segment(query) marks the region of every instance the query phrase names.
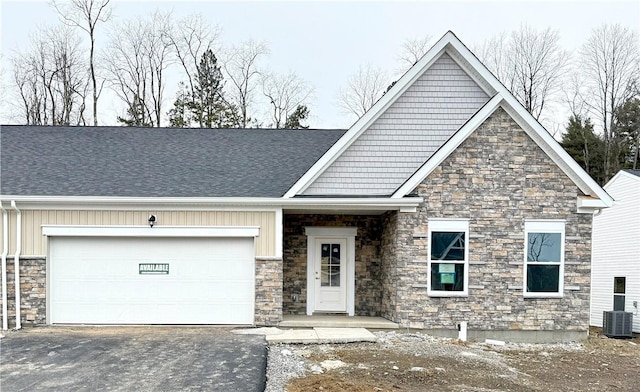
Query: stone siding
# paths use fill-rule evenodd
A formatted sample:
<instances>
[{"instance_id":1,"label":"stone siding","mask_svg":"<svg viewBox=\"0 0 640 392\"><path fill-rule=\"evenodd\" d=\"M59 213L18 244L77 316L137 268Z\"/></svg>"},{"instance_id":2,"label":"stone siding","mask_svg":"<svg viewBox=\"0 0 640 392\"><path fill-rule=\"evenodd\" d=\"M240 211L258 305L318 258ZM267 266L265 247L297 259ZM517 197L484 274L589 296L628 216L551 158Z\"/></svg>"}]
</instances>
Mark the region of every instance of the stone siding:
<instances>
[{"instance_id":1,"label":"stone siding","mask_svg":"<svg viewBox=\"0 0 640 392\"><path fill-rule=\"evenodd\" d=\"M255 265L256 270L255 287L255 319L254 321L256 325L269 325L267 326L277 325L282 319L282 280L283 274L282 259L278 258L256 258Z\"/></svg>"},{"instance_id":2,"label":"stone siding","mask_svg":"<svg viewBox=\"0 0 640 392\"><path fill-rule=\"evenodd\" d=\"M397 251L397 247L400 242L396 240L397 234L398 222L398 211L388 212L383 215L383 227L380 254L381 254L381 283L382 289L381 316L390 320L396 320L397 302Z\"/></svg>"},{"instance_id":3,"label":"stone siding","mask_svg":"<svg viewBox=\"0 0 640 392\"><path fill-rule=\"evenodd\" d=\"M395 230L396 244L384 245L389 251L383 251L383 265L396 264L396 310L385 310L384 314L405 327L431 329L454 329L459 321L468 321L470 330L553 330L588 331L589 318L591 214L576 214L576 197L582 194L577 187L511 118L503 109L499 109L417 187L416 193L425 200L415 213L398 213L398 220L388 219L385 231L390 237ZM428 259L427 240L428 220L434 218L469 218L469 297L429 297L427 293ZM524 223L526 219L565 219L565 259L564 292L562 298L523 298ZM384 298L391 297L393 279L391 275L385 282Z\"/></svg>"},{"instance_id":4,"label":"stone siding","mask_svg":"<svg viewBox=\"0 0 640 392\"><path fill-rule=\"evenodd\" d=\"M256 260L255 324L260 325L277 325L282 319L282 260L278 258L262 258ZM20 265L21 275L20 280L21 288L21 324L28 325L46 324L46 258L20 258ZM14 266L13 259L9 257L7 261L8 322L10 326L15 326L15 303ZM0 314L2 308L0 296Z\"/></svg>"},{"instance_id":5,"label":"stone siding","mask_svg":"<svg viewBox=\"0 0 640 392\"><path fill-rule=\"evenodd\" d=\"M20 258L20 284L21 324L28 325L46 324L46 258ZM8 309L7 313L9 326L15 327L15 278L14 271L15 267L13 257L7 257L7 305ZM2 311L2 299L0 296L0 314Z\"/></svg>"},{"instance_id":6,"label":"stone siding","mask_svg":"<svg viewBox=\"0 0 640 392\"><path fill-rule=\"evenodd\" d=\"M312 214L308 215L294 214L284 214L284 233L283 266L284 270L283 293L283 314L306 314L307 282L307 237L305 233L305 227L357 227L358 231L355 241L355 314L361 316L379 316L382 296L381 284L380 245L382 226L380 216L349 215L328 215ZM295 295L298 301L293 301Z\"/></svg>"}]
</instances>

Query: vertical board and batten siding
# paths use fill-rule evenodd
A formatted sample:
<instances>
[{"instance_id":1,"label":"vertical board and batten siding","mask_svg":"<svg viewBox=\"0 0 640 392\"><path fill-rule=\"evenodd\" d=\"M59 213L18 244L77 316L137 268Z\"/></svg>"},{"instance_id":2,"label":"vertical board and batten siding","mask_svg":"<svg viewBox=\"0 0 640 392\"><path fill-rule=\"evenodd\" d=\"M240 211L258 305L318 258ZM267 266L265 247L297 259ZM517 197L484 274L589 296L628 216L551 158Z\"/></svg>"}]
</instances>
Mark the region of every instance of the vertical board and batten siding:
<instances>
[{"instance_id":1,"label":"vertical board and batten siding","mask_svg":"<svg viewBox=\"0 0 640 392\"><path fill-rule=\"evenodd\" d=\"M395 102L304 191L303 195L390 195L408 178L484 104L489 100L489 96L473 80L447 53L443 53Z\"/></svg>"},{"instance_id":2,"label":"vertical board and batten siding","mask_svg":"<svg viewBox=\"0 0 640 392\"><path fill-rule=\"evenodd\" d=\"M256 256L275 256L276 248L276 231L275 212L271 211L152 211L82 210L22 210L22 245L21 254L32 256L46 256L46 239L42 234L41 225L94 225L117 226L137 226L147 224L148 217L152 214L156 215L159 226L260 226L260 234L256 241ZM9 256L14 255L16 238L15 227L15 213L9 213ZM2 238L2 228L0 223L0 247Z\"/></svg>"},{"instance_id":3,"label":"vertical board and batten siding","mask_svg":"<svg viewBox=\"0 0 640 392\"><path fill-rule=\"evenodd\" d=\"M16 215L14 211L9 208L8 215L8 234L9 248L7 256L12 258L15 252L16 230ZM4 229L2 221L2 212L0 209L0 255L5 251L3 243L4 239ZM5 209L7 208L5 205Z\"/></svg>"},{"instance_id":4,"label":"vertical board and batten siding","mask_svg":"<svg viewBox=\"0 0 640 392\"><path fill-rule=\"evenodd\" d=\"M640 333L640 223L640 177L629 175L620 175L606 186L605 190L616 200L614 206L603 210L601 214L594 217L593 226L592 271L591 316L591 325L602 326L602 312L613 310L613 294L614 277L626 277L625 311L633 313L633 331ZM633 301L637 301L639 308L633 308Z\"/></svg>"}]
</instances>

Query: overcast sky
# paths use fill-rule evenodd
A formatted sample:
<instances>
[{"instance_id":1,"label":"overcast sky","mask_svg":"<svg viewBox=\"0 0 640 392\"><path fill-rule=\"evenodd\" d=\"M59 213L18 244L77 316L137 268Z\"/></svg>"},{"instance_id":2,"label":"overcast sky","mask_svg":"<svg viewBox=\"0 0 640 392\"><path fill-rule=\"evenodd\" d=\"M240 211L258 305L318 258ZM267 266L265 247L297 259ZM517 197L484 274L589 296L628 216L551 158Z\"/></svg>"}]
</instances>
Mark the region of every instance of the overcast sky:
<instances>
[{"instance_id":1,"label":"overcast sky","mask_svg":"<svg viewBox=\"0 0 640 392\"><path fill-rule=\"evenodd\" d=\"M606 23L618 23L638 31L640 27L640 0L612 1L507 1L485 2L481 1L349 2L310 1L288 2L263 1L253 2L184 1L113 1L113 21L147 15L156 10L170 10L177 19L197 12L213 25L218 25L222 31L221 42L226 45L235 44L251 38L268 42L271 52L262 65L276 72L294 71L314 87L314 93L309 105L312 113L310 125L315 128L347 128L355 119L343 113L337 104L337 94L360 65L368 63L388 70L391 75L399 69L399 57L403 40L430 35L434 42L450 29L470 48L500 32L518 29L523 22L539 30L548 27L559 30L562 46L569 50L577 50L592 29ZM29 36L40 26L57 24L58 16L47 1L21 1L1 0L1 48L3 68L3 89L10 88L11 71L9 61L14 51L28 44ZM115 116L124 114L123 106L106 95L99 102L101 124L115 124ZM171 107L178 79L167 80L165 111ZM4 107L2 123L13 122ZM105 44L106 38L102 34L98 36L98 46ZM562 114L556 114L557 121L562 122ZM101 32L107 31L103 24Z\"/></svg>"}]
</instances>

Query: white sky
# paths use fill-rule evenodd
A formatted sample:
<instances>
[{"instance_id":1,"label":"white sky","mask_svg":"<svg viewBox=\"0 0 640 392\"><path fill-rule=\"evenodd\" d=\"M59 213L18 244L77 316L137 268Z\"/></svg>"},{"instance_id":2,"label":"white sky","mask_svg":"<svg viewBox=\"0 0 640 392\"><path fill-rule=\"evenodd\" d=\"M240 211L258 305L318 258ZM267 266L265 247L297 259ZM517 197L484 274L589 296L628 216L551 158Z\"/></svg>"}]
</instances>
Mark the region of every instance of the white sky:
<instances>
[{"instance_id":1,"label":"white sky","mask_svg":"<svg viewBox=\"0 0 640 392\"><path fill-rule=\"evenodd\" d=\"M278 72L294 71L314 87L314 94L310 103L312 117L309 124L314 128L348 128L355 118L344 114L337 104L337 93L361 64L369 63L387 70L391 74L399 68L398 59L404 39L431 35L433 42L451 29L470 49L499 32L518 29L523 22L539 30L548 27L559 30L562 46L569 51L577 50L586 39L592 29L606 23L618 23L638 31L640 27L640 0L611 1L475 1L349 2L309 1L287 2L265 1L254 2L186 1L113 1L113 21L138 16L146 16L156 10L171 10L177 19L197 12L222 30L222 44L237 44L250 38L268 41L271 52L263 63L268 69ZM1 0L1 47L3 74L2 96L6 99L12 73L9 60L14 51L28 44L29 36L39 26L56 24L59 18L47 1L21 1ZM106 94L99 101L99 121L104 125L115 124L115 117L124 113L123 106ZM178 79L170 79L165 90L165 113L172 106ZM1 123L13 122L7 104L3 102ZM547 114L556 118L557 123L564 123L564 114L559 111ZM97 37L99 47L106 43L106 36ZM103 24L101 32L107 31Z\"/></svg>"}]
</instances>

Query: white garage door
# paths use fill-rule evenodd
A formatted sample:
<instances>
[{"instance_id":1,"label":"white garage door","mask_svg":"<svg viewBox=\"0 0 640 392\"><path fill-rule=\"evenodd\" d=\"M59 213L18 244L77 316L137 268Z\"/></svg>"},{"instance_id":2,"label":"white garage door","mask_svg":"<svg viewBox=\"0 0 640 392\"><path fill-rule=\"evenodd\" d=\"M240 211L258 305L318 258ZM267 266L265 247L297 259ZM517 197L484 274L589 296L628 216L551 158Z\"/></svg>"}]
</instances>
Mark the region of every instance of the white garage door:
<instances>
[{"instance_id":1,"label":"white garage door","mask_svg":"<svg viewBox=\"0 0 640 392\"><path fill-rule=\"evenodd\" d=\"M252 324L254 312L254 238L135 238L117 237L49 237L49 323L124 324Z\"/></svg>"}]
</instances>

